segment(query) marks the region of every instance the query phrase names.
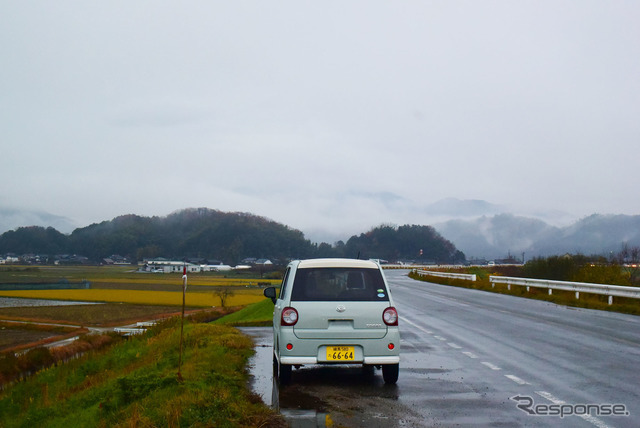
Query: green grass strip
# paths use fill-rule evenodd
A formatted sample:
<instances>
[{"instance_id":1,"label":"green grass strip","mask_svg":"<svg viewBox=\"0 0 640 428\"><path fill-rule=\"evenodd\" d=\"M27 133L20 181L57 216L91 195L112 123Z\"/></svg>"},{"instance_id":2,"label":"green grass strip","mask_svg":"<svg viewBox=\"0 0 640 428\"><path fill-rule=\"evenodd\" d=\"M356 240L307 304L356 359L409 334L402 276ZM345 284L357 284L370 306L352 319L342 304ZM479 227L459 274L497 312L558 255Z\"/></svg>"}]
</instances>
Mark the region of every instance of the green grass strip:
<instances>
[{"instance_id":1,"label":"green grass strip","mask_svg":"<svg viewBox=\"0 0 640 428\"><path fill-rule=\"evenodd\" d=\"M246 364L253 351L251 339L232 327L221 325L185 323L182 383L177 379L180 335L179 318L173 318L168 326L154 328L143 337L134 337L103 352L92 352L68 363L47 369L28 379L9 387L0 394L0 426L8 428L42 426L51 427L88 426L101 427L124 426L214 426L219 427L282 426L279 417L248 390Z\"/></svg>"},{"instance_id":2,"label":"green grass strip","mask_svg":"<svg viewBox=\"0 0 640 428\"><path fill-rule=\"evenodd\" d=\"M249 305L238 311L218 319L219 320L214 321L215 324L223 324L237 326L268 326L272 325L272 321L274 306L273 302L269 299L265 299L259 302Z\"/></svg>"}]
</instances>

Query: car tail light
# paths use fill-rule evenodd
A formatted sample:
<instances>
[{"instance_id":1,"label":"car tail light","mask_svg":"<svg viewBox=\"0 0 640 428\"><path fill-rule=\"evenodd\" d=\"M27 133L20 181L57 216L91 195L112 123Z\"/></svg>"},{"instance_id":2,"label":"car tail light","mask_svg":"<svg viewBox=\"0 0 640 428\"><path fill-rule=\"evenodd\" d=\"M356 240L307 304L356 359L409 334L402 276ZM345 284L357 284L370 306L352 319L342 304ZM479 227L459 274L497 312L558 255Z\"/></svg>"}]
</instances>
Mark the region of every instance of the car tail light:
<instances>
[{"instance_id":1,"label":"car tail light","mask_svg":"<svg viewBox=\"0 0 640 428\"><path fill-rule=\"evenodd\" d=\"M283 309L281 316L281 325L288 326L292 326L296 324L298 320L298 315L297 311L293 308L291 307L287 307Z\"/></svg>"},{"instance_id":2,"label":"car tail light","mask_svg":"<svg viewBox=\"0 0 640 428\"><path fill-rule=\"evenodd\" d=\"M393 307L389 307L384 310L383 315L382 317L385 324L389 326L397 326L398 324L398 315L397 310Z\"/></svg>"}]
</instances>

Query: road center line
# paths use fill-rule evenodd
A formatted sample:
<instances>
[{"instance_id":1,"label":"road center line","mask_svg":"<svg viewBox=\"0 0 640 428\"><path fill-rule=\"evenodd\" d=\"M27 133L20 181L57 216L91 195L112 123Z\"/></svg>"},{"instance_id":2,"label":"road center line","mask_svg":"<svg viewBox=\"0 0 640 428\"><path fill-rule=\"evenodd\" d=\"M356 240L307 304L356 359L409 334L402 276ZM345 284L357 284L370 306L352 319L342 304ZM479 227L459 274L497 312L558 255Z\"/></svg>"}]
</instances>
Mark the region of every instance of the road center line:
<instances>
[{"instance_id":1,"label":"road center line","mask_svg":"<svg viewBox=\"0 0 640 428\"><path fill-rule=\"evenodd\" d=\"M462 347L454 343L450 342L446 343L452 348L457 349L462 349Z\"/></svg>"},{"instance_id":2,"label":"road center line","mask_svg":"<svg viewBox=\"0 0 640 428\"><path fill-rule=\"evenodd\" d=\"M447 339L438 335L434 335L434 339L435 338L442 341L446 341Z\"/></svg>"},{"instance_id":3,"label":"road center line","mask_svg":"<svg viewBox=\"0 0 640 428\"><path fill-rule=\"evenodd\" d=\"M415 323L404 317L400 317L401 320L411 325L421 331L427 334L433 334L433 332L427 329L421 327Z\"/></svg>"},{"instance_id":4,"label":"road center line","mask_svg":"<svg viewBox=\"0 0 640 428\"><path fill-rule=\"evenodd\" d=\"M600 428L608 428L609 426L605 423L599 419L589 414L578 414L574 416L580 417L585 420ZM546 399L552 403L558 405L562 405L567 404L566 401L558 399L550 393L545 391L535 391L536 394Z\"/></svg>"},{"instance_id":5,"label":"road center line","mask_svg":"<svg viewBox=\"0 0 640 428\"><path fill-rule=\"evenodd\" d=\"M476 359L479 357L477 356L471 352L466 351L461 353L467 356L472 359Z\"/></svg>"},{"instance_id":6,"label":"road center line","mask_svg":"<svg viewBox=\"0 0 640 428\"><path fill-rule=\"evenodd\" d=\"M501 370L501 368L489 362L483 362L480 364L482 364L488 367L493 370Z\"/></svg>"},{"instance_id":7,"label":"road center line","mask_svg":"<svg viewBox=\"0 0 640 428\"><path fill-rule=\"evenodd\" d=\"M514 375L505 375L507 378L520 385L526 385L531 384L527 382Z\"/></svg>"}]
</instances>

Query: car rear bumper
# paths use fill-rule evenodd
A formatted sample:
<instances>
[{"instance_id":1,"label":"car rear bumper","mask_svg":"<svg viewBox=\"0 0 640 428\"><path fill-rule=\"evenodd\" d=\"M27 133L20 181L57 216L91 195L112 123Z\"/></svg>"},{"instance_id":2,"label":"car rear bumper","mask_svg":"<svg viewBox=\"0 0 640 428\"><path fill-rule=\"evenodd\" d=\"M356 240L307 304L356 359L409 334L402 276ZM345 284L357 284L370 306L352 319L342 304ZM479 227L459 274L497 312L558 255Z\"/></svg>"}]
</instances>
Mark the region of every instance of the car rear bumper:
<instances>
[{"instance_id":1,"label":"car rear bumper","mask_svg":"<svg viewBox=\"0 0 640 428\"><path fill-rule=\"evenodd\" d=\"M400 336L397 329L390 329L385 337L380 339L349 339L345 338L327 339L301 339L297 337L289 330L283 330L279 340L279 348L276 353L281 364L292 365L321 364L362 364L375 365L398 364L400 360ZM327 357L327 350L328 346L354 346L354 360L329 361ZM287 349L287 344L291 344L291 349Z\"/></svg>"},{"instance_id":2,"label":"car rear bumper","mask_svg":"<svg viewBox=\"0 0 640 428\"><path fill-rule=\"evenodd\" d=\"M379 356L377 357L364 357L363 361L345 362L341 362L338 364L360 364L375 365L398 364L400 360L400 356ZM334 363L329 363L325 361L318 361L318 358L314 357L289 357L281 356L280 360L281 364L292 365L300 365L323 364L336 364Z\"/></svg>"}]
</instances>

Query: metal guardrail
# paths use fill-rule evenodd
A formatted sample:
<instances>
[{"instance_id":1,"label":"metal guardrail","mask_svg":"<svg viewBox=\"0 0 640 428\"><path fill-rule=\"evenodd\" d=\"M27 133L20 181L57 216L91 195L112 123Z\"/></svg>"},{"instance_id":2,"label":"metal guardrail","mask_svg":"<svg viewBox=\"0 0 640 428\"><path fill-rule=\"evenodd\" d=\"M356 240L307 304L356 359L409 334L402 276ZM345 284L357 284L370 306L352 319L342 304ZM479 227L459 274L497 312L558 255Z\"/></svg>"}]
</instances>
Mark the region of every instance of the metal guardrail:
<instances>
[{"instance_id":1,"label":"metal guardrail","mask_svg":"<svg viewBox=\"0 0 640 428\"><path fill-rule=\"evenodd\" d=\"M462 265L445 265L423 264L381 264L380 266L384 269L403 269L408 270L427 269L440 268L444 269L451 268L453 269L467 267Z\"/></svg>"},{"instance_id":2,"label":"metal guardrail","mask_svg":"<svg viewBox=\"0 0 640 428\"><path fill-rule=\"evenodd\" d=\"M432 276L448 278L476 281L476 274L470 274L452 273L432 271L422 270L416 270L417 274L421 276Z\"/></svg>"},{"instance_id":3,"label":"metal guardrail","mask_svg":"<svg viewBox=\"0 0 640 428\"><path fill-rule=\"evenodd\" d=\"M116 327L118 328L114 328L114 332L115 332L123 336L131 336L145 333L147 329L141 328L130 328Z\"/></svg>"},{"instance_id":4,"label":"metal guardrail","mask_svg":"<svg viewBox=\"0 0 640 428\"><path fill-rule=\"evenodd\" d=\"M559 290L575 292L576 299L579 299L579 292L604 295L609 297L608 302L610 306L613 302L613 297L624 297L640 299L640 287L635 287L587 283L546 280L512 277L490 276L490 281L493 287L496 283L507 284L508 288L512 285L526 286L529 292L529 287L542 288L548 288L550 296L554 289Z\"/></svg>"}]
</instances>

